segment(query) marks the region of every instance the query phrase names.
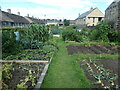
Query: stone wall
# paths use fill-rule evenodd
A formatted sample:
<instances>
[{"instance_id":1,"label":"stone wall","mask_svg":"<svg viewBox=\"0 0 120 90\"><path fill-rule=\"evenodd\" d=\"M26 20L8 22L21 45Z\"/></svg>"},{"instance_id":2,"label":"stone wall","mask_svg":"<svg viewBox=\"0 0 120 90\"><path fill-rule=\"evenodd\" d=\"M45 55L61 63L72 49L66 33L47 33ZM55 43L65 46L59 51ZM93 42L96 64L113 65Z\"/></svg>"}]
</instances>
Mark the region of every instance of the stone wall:
<instances>
[{"instance_id":1,"label":"stone wall","mask_svg":"<svg viewBox=\"0 0 120 90\"><path fill-rule=\"evenodd\" d=\"M118 3L118 22L117 29L120 30L120 0Z\"/></svg>"},{"instance_id":2,"label":"stone wall","mask_svg":"<svg viewBox=\"0 0 120 90\"><path fill-rule=\"evenodd\" d=\"M110 24L112 28L116 29L120 29L120 1L118 2L114 2L106 9L105 14L105 21L106 21Z\"/></svg>"}]
</instances>

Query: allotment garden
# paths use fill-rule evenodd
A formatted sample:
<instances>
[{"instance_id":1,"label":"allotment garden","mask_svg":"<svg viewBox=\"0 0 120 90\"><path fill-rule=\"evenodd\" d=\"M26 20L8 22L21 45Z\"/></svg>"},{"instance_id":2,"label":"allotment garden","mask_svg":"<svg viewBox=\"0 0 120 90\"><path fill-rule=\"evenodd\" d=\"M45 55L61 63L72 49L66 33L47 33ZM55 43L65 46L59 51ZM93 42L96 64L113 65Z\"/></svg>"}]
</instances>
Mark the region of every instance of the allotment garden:
<instances>
[{"instance_id":1,"label":"allotment garden","mask_svg":"<svg viewBox=\"0 0 120 90\"><path fill-rule=\"evenodd\" d=\"M79 27L74 25L70 26L64 26L61 28L55 26L53 27L52 25L52 31L50 26L34 24L33 24L28 27L24 28L4 28L2 32L2 46L3 46L2 50L3 50L1 63L2 75L1 73L2 78L1 83L2 81L2 88L3 90L17 88L15 89L23 88L27 89L50 88L86 88L90 89L95 88L102 88L112 90L113 88L115 89L119 89L120 87L119 76L120 78L119 71L119 54L120 50L119 41L120 40L119 33L118 31L112 29L107 23L103 22L91 29L82 28L82 29L78 31ZM60 35L60 37L52 37L55 35Z\"/></svg>"}]
</instances>

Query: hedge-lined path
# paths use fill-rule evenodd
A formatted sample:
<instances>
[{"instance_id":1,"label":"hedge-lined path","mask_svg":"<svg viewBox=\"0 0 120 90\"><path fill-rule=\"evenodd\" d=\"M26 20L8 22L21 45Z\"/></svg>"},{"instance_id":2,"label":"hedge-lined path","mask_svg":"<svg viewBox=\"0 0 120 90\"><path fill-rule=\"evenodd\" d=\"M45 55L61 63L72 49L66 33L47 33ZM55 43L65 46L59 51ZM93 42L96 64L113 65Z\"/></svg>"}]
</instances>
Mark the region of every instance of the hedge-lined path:
<instances>
[{"instance_id":1,"label":"hedge-lined path","mask_svg":"<svg viewBox=\"0 0 120 90\"><path fill-rule=\"evenodd\" d=\"M57 41L59 49L59 50L55 55L53 58L52 63L51 63L45 78L41 88L89 88L90 86L88 79L85 78L87 77L85 77L83 72L79 65L76 61L76 59L75 61L76 57L70 55L69 56L67 51L66 44L59 38L58 38L59 40Z\"/></svg>"}]
</instances>

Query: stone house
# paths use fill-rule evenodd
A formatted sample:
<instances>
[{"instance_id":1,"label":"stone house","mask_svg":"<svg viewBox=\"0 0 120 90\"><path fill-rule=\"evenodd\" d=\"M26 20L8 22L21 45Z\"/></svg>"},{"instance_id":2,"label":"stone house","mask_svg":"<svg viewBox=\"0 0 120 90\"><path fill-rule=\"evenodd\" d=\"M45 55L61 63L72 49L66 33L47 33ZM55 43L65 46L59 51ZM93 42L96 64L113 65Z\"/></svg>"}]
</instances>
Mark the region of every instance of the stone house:
<instances>
[{"instance_id":1,"label":"stone house","mask_svg":"<svg viewBox=\"0 0 120 90\"><path fill-rule=\"evenodd\" d=\"M78 26L83 27L91 27L95 26L101 22L103 19L104 21L104 14L97 8L91 8L90 10L80 15L79 13L79 17L76 19L76 23L74 23Z\"/></svg>"},{"instance_id":2,"label":"stone house","mask_svg":"<svg viewBox=\"0 0 120 90\"><path fill-rule=\"evenodd\" d=\"M45 20L39 19L33 17L29 17L29 16L24 17L20 15L20 12L18 12L18 15L14 14L11 13L11 9L7 9L7 12L3 11L0 10L0 20L1 24L0 22L0 27L24 27L30 25L31 23L44 24L45 24Z\"/></svg>"},{"instance_id":3,"label":"stone house","mask_svg":"<svg viewBox=\"0 0 120 90\"><path fill-rule=\"evenodd\" d=\"M20 16L20 12L18 12L18 15L14 14L12 14L10 9L8 9L8 12L2 11L0 9L0 13L1 21L0 19L1 23L1 27L9 26L16 27L23 27L28 25L29 23L28 19L27 21L23 16Z\"/></svg>"},{"instance_id":4,"label":"stone house","mask_svg":"<svg viewBox=\"0 0 120 90\"><path fill-rule=\"evenodd\" d=\"M46 25L56 25L61 26L65 24L61 21L56 19L52 19L50 20L46 20Z\"/></svg>"},{"instance_id":5,"label":"stone house","mask_svg":"<svg viewBox=\"0 0 120 90\"><path fill-rule=\"evenodd\" d=\"M112 28L117 29L119 29L120 31L120 0L114 0L108 7L105 11L105 21L109 23L110 24Z\"/></svg>"}]
</instances>

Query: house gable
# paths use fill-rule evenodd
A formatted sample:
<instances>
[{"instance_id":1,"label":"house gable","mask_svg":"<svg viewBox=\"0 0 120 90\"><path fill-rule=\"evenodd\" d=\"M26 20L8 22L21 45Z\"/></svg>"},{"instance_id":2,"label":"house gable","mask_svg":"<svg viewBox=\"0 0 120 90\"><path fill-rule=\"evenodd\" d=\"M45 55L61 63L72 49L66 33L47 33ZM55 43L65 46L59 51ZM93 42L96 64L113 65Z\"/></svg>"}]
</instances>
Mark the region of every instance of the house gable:
<instances>
[{"instance_id":1,"label":"house gable","mask_svg":"<svg viewBox=\"0 0 120 90\"><path fill-rule=\"evenodd\" d=\"M87 17L104 17L104 14L97 8L93 10Z\"/></svg>"}]
</instances>

